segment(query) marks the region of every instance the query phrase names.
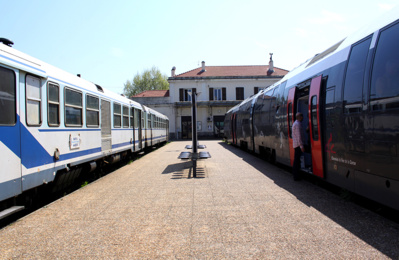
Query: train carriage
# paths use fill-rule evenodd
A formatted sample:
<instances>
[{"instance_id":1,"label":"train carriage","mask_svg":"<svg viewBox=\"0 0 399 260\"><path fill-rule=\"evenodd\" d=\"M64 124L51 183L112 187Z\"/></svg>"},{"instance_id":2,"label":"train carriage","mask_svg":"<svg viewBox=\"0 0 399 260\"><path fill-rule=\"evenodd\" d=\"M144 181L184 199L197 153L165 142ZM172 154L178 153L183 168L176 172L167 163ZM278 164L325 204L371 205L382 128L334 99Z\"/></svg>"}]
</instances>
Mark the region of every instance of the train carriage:
<instances>
[{"instance_id":1,"label":"train carriage","mask_svg":"<svg viewBox=\"0 0 399 260\"><path fill-rule=\"evenodd\" d=\"M252 97L251 107L241 104L226 113L225 131L227 140L246 149L283 164L292 166L294 154L292 143L291 128L297 112L304 113L303 129L309 129L304 138L308 148L303 155L302 170L334 184L398 210L399 206L399 50L396 45L399 40L399 7L375 22L334 45L325 51L311 58L289 73L280 81ZM250 140L241 133L253 128Z\"/></svg>"},{"instance_id":2,"label":"train carriage","mask_svg":"<svg viewBox=\"0 0 399 260\"><path fill-rule=\"evenodd\" d=\"M17 203L16 197L24 192L51 182L56 189L71 183L85 171L93 170L103 162L112 163L131 153L138 152L148 146L162 142L166 142L168 134L168 118L161 114L123 96L111 92L78 76L72 75L12 48L6 40L2 39L4 44L0 44L0 163L0 217L2 209ZM154 143L151 137L158 138ZM158 123L162 118L162 125Z\"/></svg>"}]
</instances>

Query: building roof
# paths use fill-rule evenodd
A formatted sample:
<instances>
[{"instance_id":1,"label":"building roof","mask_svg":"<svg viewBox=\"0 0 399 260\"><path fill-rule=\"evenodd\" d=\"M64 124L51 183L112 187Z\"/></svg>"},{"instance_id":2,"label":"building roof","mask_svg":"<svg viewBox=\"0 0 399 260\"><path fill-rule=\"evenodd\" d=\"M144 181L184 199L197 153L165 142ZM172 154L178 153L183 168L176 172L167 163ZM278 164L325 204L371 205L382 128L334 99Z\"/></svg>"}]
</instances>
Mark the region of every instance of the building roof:
<instances>
[{"instance_id":1,"label":"building roof","mask_svg":"<svg viewBox=\"0 0 399 260\"><path fill-rule=\"evenodd\" d=\"M201 77L199 78L210 77L270 77L283 77L290 71L274 67L274 72L270 75L266 74L269 69L269 65L249 65L247 66L206 66L204 72L201 67L192 70L175 76L176 77L171 77L172 79L179 78L194 78Z\"/></svg>"},{"instance_id":2,"label":"building roof","mask_svg":"<svg viewBox=\"0 0 399 260\"><path fill-rule=\"evenodd\" d=\"M169 97L169 90L149 90L142 92L132 97Z\"/></svg>"}]
</instances>

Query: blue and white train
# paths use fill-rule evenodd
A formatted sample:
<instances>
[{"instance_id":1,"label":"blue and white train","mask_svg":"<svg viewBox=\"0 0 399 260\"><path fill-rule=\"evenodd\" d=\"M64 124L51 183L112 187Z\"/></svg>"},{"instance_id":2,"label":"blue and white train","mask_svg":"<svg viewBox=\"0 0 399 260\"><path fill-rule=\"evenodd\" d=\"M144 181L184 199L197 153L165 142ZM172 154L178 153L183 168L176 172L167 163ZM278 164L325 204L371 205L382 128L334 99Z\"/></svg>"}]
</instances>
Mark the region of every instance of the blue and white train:
<instances>
[{"instance_id":1,"label":"blue and white train","mask_svg":"<svg viewBox=\"0 0 399 260\"><path fill-rule=\"evenodd\" d=\"M302 171L395 209L399 211L399 29L399 8L395 8L370 25L338 42L330 48L308 60L286 75L283 79L228 111L225 118L225 136L229 142L269 159L270 161L293 166L294 152L291 130L297 111L304 114L303 129L309 128L308 134L303 133L307 146L301 167Z\"/></svg>"},{"instance_id":2,"label":"blue and white train","mask_svg":"<svg viewBox=\"0 0 399 260\"><path fill-rule=\"evenodd\" d=\"M0 38L0 100L0 215L19 209L17 198L50 182L57 189L71 183L85 171L94 170L99 164L116 162L122 157L168 141L169 122L166 116L125 97L111 92L78 76L72 75L12 48L11 42Z\"/></svg>"}]
</instances>

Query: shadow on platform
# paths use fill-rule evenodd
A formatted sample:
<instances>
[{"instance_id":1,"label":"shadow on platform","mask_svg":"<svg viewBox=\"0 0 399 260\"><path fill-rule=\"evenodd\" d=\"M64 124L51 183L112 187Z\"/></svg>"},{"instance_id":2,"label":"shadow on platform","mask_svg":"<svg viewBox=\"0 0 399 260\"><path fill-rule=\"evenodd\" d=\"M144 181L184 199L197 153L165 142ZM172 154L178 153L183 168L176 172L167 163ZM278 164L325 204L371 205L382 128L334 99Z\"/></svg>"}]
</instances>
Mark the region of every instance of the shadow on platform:
<instances>
[{"instance_id":1,"label":"shadow on platform","mask_svg":"<svg viewBox=\"0 0 399 260\"><path fill-rule=\"evenodd\" d=\"M168 165L162 173L163 174L172 174L171 179L184 179L193 178L193 170L192 163L191 159L186 161L181 162L174 164ZM206 176L205 170L203 167L199 166L197 168L196 178L205 178Z\"/></svg>"},{"instance_id":2,"label":"shadow on platform","mask_svg":"<svg viewBox=\"0 0 399 260\"><path fill-rule=\"evenodd\" d=\"M362 221L361 218L369 218L371 214L365 214L367 210L374 211L374 213L379 214L378 210L365 206L364 203L357 203L357 201L350 201L340 196L341 201L345 200L346 203L338 203L334 202L334 205L327 201L325 196L321 196L320 192L316 188L317 186L324 190L333 192L337 196L339 196L339 188L331 184L325 182L312 175L306 176L304 182L295 182L288 167L283 168L269 163L263 160L257 156L221 141L219 143L223 148L236 155L251 165L264 175L274 181L274 183L292 194L300 201L310 207L314 208L364 241L389 257L397 260L399 252L394 252L391 246L393 242L392 239L397 241L397 235L399 231L393 226L388 223L382 224L384 215L376 217L377 223L374 224L379 227L370 228L370 221ZM308 189L304 188L304 184L314 185L316 189ZM399 216L399 212L391 210L397 216ZM370 201L370 204L376 205L376 203ZM349 204L348 202L353 203L353 207ZM331 196L326 197L331 199ZM398 220L393 222L398 223ZM387 219L386 221L392 221Z\"/></svg>"}]
</instances>

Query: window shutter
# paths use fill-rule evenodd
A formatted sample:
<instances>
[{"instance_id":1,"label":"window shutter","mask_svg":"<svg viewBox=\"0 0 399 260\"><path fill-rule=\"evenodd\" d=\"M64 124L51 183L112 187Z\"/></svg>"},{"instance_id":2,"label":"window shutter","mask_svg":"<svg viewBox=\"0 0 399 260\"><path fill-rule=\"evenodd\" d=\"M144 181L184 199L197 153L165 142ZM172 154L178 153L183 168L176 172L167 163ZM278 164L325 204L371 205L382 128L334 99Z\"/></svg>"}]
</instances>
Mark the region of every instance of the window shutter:
<instances>
[{"instance_id":1,"label":"window shutter","mask_svg":"<svg viewBox=\"0 0 399 260\"><path fill-rule=\"evenodd\" d=\"M226 88L222 88L222 100L226 100Z\"/></svg>"},{"instance_id":2,"label":"window shutter","mask_svg":"<svg viewBox=\"0 0 399 260\"><path fill-rule=\"evenodd\" d=\"M213 90L213 88L209 88L209 99L210 101L214 100L213 95L214 88Z\"/></svg>"},{"instance_id":3,"label":"window shutter","mask_svg":"<svg viewBox=\"0 0 399 260\"><path fill-rule=\"evenodd\" d=\"M254 94L257 94L259 91L259 87L254 87Z\"/></svg>"},{"instance_id":4,"label":"window shutter","mask_svg":"<svg viewBox=\"0 0 399 260\"><path fill-rule=\"evenodd\" d=\"M184 99L183 94L184 94L183 89L179 89L179 101L183 101L184 100L183 97Z\"/></svg>"}]
</instances>

